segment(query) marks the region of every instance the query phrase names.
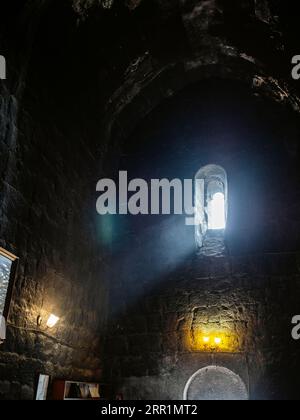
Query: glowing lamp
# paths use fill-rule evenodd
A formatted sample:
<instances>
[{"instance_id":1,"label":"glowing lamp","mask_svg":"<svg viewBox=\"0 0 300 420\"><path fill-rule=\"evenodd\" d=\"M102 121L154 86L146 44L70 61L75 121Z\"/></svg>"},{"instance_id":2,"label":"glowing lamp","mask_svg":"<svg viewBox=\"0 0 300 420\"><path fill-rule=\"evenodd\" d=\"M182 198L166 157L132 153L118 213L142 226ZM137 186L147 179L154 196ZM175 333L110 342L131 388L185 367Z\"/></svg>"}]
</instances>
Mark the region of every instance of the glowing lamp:
<instances>
[{"instance_id":1,"label":"glowing lamp","mask_svg":"<svg viewBox=\"0 0 300 420\"><path fill-rule=\"evenodd\" d=\"M214 340L214 341L216 345L220 345L222 341L221 338L216 337Z\"/></svg>"},{"instance_id":2,"label":"glowing lamp","mask_svg":"<svg viewBox=\"0 0 300 420\"><path fill-rule=\"evenodd\" d=\"M47 324L46 324L48 328L52 328L55 327L55 326L58 322L60 318L56 316L53 314L51 314L48 319Z\"/></svg>"},{"instance_id":3,"label":"glowing lamp","mask_svg":"<svg viewBox=\"0 0 300 420\"><path fill-rule=\"evenodd\" d=\"M209 344L210 338L209 337L203 337L203 342L207 344L208 342Z\"/></svg>"}]
</instances>

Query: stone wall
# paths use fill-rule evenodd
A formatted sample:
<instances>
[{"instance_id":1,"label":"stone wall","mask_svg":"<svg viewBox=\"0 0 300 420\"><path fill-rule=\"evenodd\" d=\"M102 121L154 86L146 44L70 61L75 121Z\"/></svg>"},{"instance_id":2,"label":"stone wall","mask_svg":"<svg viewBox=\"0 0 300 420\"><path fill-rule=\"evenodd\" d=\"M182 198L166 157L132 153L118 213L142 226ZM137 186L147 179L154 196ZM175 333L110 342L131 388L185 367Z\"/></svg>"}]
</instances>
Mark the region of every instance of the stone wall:
<instances>
[{"instance_id":1,"label":"stone wall","mask_svg":"<svg viewBox=\"0 0 300 420\"><path fill-rule=\"evenodd\" d=\"M117 391L132 399L182 399L184 388L190 376L200 369L212 365L226 367L239 375L246 384L251 399L274 399L297 398L299 362L299 344L291 339L291 318L299 309L297 297L300 285L299 266L299 253L286 255L268 255L212 260L195 257L166 277L159 286L139 298L137 303L131 305L116 319L114 333L108 343L109 351L115 355L111 363L110 373L118 384ZM212 329L227 334L233 341L233 349L229 350L212 351L203 349L201 332ZM134 292L128 285L127 290L128 295Z\"/></svg>"},{"instance_id":2,"label":"stone wall","mask_svg":"<svg viewBox=\"0 0 300 420\"><path fill-rule=\"evenodd\" d=\"M73 50L64 60L60 51L70 48L64 29L66 24L71 28L76 27L76 17L70 7L61 10L61 21L56 23L55 34L48 24L48 14L52 9L43 12L40 17L38 7L33 5L32 13L24 14L18 19L15 14L6 23L9 28L3 35L3 52L7 55L8 67L7 80L1 81L0 122L1 166L0 176L1 186L0 245L19 257L19 262L8 322L7 339L0 349L0 399L34 399L38 373L50 374L52 378L100 380L102 369L102 337L105 323L107 294L105 252L100 245L95 218L94 188L96 167L102 166L95 153L97 134L81 104L88 102L84 88L80 91L76 85L81 69L73 69L72 61ZM59 323L52 331L45 326L51 312L60 317ZM29 34L36 20L36 36ZM42 317L42 324L38 326L38 317ZM24 41L24 50L19 49ZM70 77L69 70L74 71Z\"/></svg>"}]
</instances>

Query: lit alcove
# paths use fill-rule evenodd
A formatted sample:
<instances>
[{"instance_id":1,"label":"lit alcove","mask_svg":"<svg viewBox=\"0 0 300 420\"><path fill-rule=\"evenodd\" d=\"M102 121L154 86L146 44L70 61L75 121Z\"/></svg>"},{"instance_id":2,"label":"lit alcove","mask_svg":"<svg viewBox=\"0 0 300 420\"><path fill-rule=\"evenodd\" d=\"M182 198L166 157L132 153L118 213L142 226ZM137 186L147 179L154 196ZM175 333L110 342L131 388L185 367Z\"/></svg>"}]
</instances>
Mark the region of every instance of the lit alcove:
<instances>
[{"instance_id":1,"label":"lit alcove","mask_svg":"<svg viewBox=\"0 0 300 420\"><path fill-rule=\"evenodd\" d=\"M195 177L196 193L195 203L196 207L196 213L195 234L197 247L201 249L205 246L205 239L210 238L209 244L218 243L218 238L223 239L224 231L226 227L228 203L228 184L226 171L220 166L212 164L204 167L199 170Z\"/></svg>"},{"instance_id":2,"label":"lit alcove","mask_svg":"<svg viewBox=\"0 0 300 420\"><path fill-rule=\"evenodd\" d=\"M237 374L226 368L217 366L208 366L208 367L201 369L192 375L185 386L183 397L184 400L204 400L213 401L232 400L236 401L241 400L249 400L248 392L245 384L241 378Z\"/></svg>"}]
</instances>

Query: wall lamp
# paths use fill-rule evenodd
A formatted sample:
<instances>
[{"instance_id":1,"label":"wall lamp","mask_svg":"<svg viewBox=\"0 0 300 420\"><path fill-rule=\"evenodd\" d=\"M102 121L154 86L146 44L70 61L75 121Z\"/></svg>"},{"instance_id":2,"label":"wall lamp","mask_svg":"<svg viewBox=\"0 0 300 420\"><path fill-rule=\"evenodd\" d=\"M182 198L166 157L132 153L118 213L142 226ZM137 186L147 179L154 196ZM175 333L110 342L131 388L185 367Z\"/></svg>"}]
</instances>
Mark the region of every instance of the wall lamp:
<instances>
[{"instance_id":1,"label":"wall lamp","mask_svg":"<svg viewBox=\"0 0 300 420\"><path fill-rule=\"evenodd\" d=\"M53 314L50 314L48 318L46 323L46 327L50 329L54 328L59 321L60 319L59 317ZM42 316L39 316L37 319L37 324L40 328L41 327L43 323L43 319Z\"/></svg>"},{"instance_id":2,"label":"wall lamp","mask_svg":"<svg viewBox=\"0 0 300 420\"><path fill-rule=\"evenodd\" d=\"M51 314L48 319L46 325L50 329L55 327L58 322L60 318L53 314Z\"/></svg>"},{"instance_id":3,"label":"wall lamp","mask_svg":"<svg viewBox=\"0 0 300 420\"><path fill-rule=\"evenodd\" d=\"M222 344L222 339L219 337L213 337L205 336L203 337L203 341L205 344L209 344L210 342L214 342L214 344L218 346Z\"/></svg>"},{"instance_id":4,"label":"wall lamp","mask_svg":"<svg viewBox=\"0 0 300 420\"><path fill-rule=\"evenodd\" d=\"M235 332L233 332L228 329L210 329L210 326L205 325L202 331L200 329L192 331L187 337L186 343L192 350L198 352L221 353L235 353L241 350L240 344L242 341Z\"/></svg>"}]
</instances>

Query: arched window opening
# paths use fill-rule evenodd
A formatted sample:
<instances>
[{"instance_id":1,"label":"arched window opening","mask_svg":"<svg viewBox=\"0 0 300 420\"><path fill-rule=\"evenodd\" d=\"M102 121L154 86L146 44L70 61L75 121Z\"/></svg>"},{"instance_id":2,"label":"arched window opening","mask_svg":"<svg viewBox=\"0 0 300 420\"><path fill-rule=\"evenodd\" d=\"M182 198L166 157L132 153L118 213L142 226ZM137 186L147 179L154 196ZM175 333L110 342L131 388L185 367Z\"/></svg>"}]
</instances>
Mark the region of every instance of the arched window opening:
<instances>
[{"instance_id":1,"label":"arched window opening","mask_svg":"<svg viewBox=\"0 0 300 420\"><path fill-rule=\"evenodd\" d=\"M209 201L208 214L208 229L214 230L218 230L225 229L226 224L225 219L225 198L223 193L217 193L215 194L214 194L210 202Z\"/></svg>"},{"instance_id":2,"label":"arched window opening","mask_svg":"<svg viewBox=\"0 0 300 420\"><path fill-rule=\"evenodd\" d=\"M217 165L208 165L199 170L196 176L196 196L195 200L196 204L196 242L198 247L203 248L206 236L212 236L213 232L222 234L226 227L227 216L228 196L227 174L223 168Z\"/></svg>"}]
</instances>

